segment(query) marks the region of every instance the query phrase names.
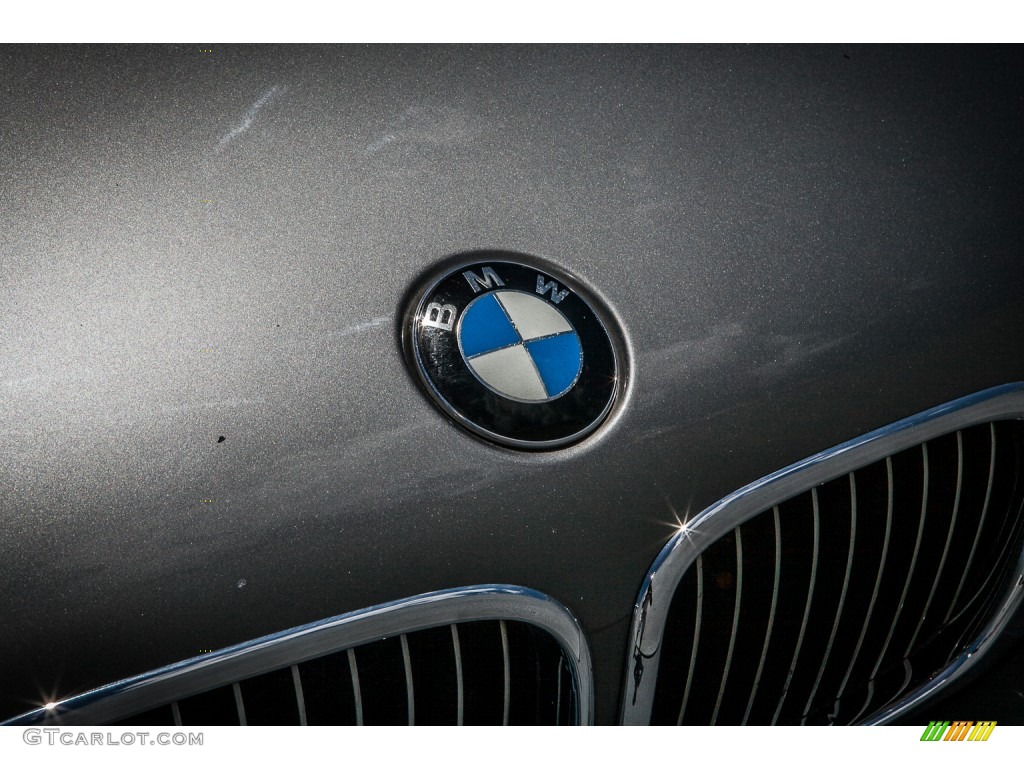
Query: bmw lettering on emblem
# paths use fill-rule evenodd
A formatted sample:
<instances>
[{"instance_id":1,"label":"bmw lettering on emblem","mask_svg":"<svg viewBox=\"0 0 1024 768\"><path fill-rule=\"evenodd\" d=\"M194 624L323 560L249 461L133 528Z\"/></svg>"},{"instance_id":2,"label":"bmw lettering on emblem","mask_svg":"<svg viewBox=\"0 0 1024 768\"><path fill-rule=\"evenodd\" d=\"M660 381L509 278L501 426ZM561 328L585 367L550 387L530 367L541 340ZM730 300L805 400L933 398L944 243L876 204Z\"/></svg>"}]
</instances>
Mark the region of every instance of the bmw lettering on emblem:
<instances>
[{"instance_id":1,"label":"bmw lettering on emblem","mask_svg":"<svg viewBox=\"0 0 1024 768\"><path fill-rule=\"evenodd\" d=\"M407 328L407 346L426 389L440 407L461 425L493 441L520 448L554 448L576 442L594 430L610 411L620 382L615 350L604 323L592 305L565 276L527 264L499 259L466 264L444 274L425 291L413 309Z\"/></svg>"}]
</instances>

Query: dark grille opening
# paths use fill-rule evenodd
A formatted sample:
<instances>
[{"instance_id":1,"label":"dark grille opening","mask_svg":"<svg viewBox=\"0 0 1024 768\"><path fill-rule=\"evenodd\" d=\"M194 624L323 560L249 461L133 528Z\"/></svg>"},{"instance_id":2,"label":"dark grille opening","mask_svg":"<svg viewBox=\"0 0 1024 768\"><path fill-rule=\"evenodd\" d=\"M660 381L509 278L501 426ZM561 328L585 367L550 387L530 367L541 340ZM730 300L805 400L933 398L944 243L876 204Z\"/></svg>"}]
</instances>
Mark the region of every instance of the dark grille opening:
<instances>
[{"instance_id":1,"label":"dark grille opening","mask_svg":"<svg viewBox=\"0 0 1024 768\"><path fill-rule=\"evenodd\" d=\"M969 646L997 609L1022 548L1021 423L995 422L947 434L831 481L764 511L711 544L684 575L674 595L666 625L651 722L657 724L844 724L862 721L933 677Z\"/></svg>"},{"instance_id":2,"label":"dark grille opening","mask_svg":"<svg viewBox=\"0 0 1024 768\"><path fill-rule=\"evenodd\" d=\"M299 725L299 717L296 696L291 668L286 668L241 681L238 685L247 725ZM193 699L210 695L208 693L184 699L177 704L181 712L183 725L207 725L203 720L190 721L185 719L188 704ZM232 696L232 709L238 709ZM241 719L239 714L234 724L238 724Z\"/></svg>"},{"instance_id":3,"label":"dark grille opening","mask_svg":"<svg viewBox=\"0 0 1024 768\"><path fill-rule=\"evenodd\" d=\"M322 658L315 664L301 664L301 681L308 725L328 725L341 722L355 722L356 717L355 700L347 653L336 653Z\"/></svg>"},{"instance_id":4,"label":"dark grille opening","mask_svg":"<svg viewBox=\"0 0 1024 768\"><path fill-rule=\"evenodd\" d=\"M504 701L504 669L500 630L497 622L481 622L476 624L458 625L460 644L463 650L463 671L466 688L466 714L464 723L468 725L499 724L503 723ZM469 648L477 649L477 653L469 654L464 651Z\"/></svg>"},{"instance_id":5,"label":"dark grille opening","mask_svg":"<svg viewBox=\"0 0 1024 768\"><path fill-rule=\"evenodd\" d=\"M543 630L526 623L507 621L473 621L433 628L387 638L242 680L124 719L114 725L289 725L480 724L575 724L578 718L571 672L558 642Z\"/></svg>"},{"instance_id":6,"label":"dark grille opening","mask_svg":"<svg viewBox=\"0 0 1024 768\"><path fill-rule=\"evenodd\" d=\"M459 633L460 652L463 643L461 627L446 626L407 635L413 667L416 672L414 687L416 724L441 725L457 722L458 712L458 678L460 671L456 663L456 655L454 651L455 633ZM451 653L436 651L451 645Z\"/></svg>"}]
</instances>

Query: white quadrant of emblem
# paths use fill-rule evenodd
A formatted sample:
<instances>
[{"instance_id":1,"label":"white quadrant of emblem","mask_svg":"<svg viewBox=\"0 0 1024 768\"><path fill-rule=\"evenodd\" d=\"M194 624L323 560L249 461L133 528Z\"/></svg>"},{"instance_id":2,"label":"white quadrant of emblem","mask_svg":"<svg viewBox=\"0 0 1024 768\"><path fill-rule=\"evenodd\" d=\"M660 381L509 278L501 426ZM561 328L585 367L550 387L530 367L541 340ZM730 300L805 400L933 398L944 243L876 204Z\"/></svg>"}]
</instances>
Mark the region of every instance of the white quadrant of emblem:
<instances>
[{"instance_id":1,"label":"white quadrant of emblem","mask_svg":"<svg viewBox=\"0 0 1024 768\"><path fill-rule=\"evenodd\" d=\"M479 378L498 392L512 398L529 401L542 401L547 399L548 395L540 375L523 345L519 344L479 356L467 362Z\"/></svg>"},{"instance_id":2,"label":"white quadrant of emblem","mask_svg":"<svg viewBox=\"0 0 1024 768\"><path fill-rule=\"evenodd\" d=\"M574 329L561 313L545 301L529 294L512 291L495 292L495 297L505 310L517 330L524 341L571 331Z\"/></svg>"},{"instance_id":3,"label":"white quadrant of emblem","mask_svg":"<svg viewBox=\"0 0 1024 768\"><path fill-rule=\"evenodd\" d=\"M497 393L513 399L531 402L541 402L559 397L573 387L582 369L582 350L578 336L566 318L546 301L526 293L506 290L486 294L473 301L460 318L458 335L460 350L465 361L480 381Z\"/></svg>"}]
</instances>

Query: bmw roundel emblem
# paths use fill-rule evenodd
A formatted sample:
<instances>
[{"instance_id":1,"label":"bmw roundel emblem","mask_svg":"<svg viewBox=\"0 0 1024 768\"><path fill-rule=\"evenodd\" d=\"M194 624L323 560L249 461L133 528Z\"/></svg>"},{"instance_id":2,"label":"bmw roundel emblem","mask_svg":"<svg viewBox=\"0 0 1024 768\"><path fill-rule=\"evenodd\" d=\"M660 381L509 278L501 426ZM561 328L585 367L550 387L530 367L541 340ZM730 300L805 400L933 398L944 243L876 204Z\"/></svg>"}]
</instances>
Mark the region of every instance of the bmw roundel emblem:
<instances>
[{"instance_id":1,"label":"bmw roundel emblem","mask_svg":"<svg viewBox=\"0 0 1024 768\"><path fill-rule=\"evenodd\" d=\"M488 439L519 448L554 448L574 443L593 431L609 413L621 383L616 351L607 329L607 314L599 315L593 299L584 298L572 280L548 268L496 256L494 260L477 260L450 269L432 283L418 298L407 324L407 346L425 388L440 407L463 426Z\"/></svg>"}]
</instances>

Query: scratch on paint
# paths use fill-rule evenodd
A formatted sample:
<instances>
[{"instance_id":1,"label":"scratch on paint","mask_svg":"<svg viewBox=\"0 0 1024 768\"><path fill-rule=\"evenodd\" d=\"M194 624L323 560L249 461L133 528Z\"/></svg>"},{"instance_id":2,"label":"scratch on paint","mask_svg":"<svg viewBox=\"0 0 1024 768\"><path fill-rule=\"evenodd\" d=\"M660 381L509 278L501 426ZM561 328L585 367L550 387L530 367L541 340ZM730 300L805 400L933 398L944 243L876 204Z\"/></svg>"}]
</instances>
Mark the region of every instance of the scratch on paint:
<instances>
[{"instance_id":1,"label":"scratch on paint","mask_svg":"<svg viewBox=\"0 0 1024 768\"><path fill-rule=\"evenodd\" d=\"M396 131L400 130L412 119L419 115L424 111L420 107L413 105L397 116L388 124L382 137L368 145L364 150L364 158L374 154L385 147L389 144L397 140Z\"/></svg>"},{"instance_id":2,"label":"scratch on paint","mask_svg":"<svg viewBox=\"0 0 1024 768\"><path fill-rule=\"evenodd\" d=\"M396 140L397 137L392 133L386 133L382 138L368 146L364 152L364 156L369 156Z\"/></svg>"},{"instance_id":3,"label":"scratch on paint","mask_svg":"<svg viewBox=\"0 0 1024 768\"><path fill-rule=\"evenodd\" d=\"M270 102L277 95L284 92L286 88L275 85L262 94L252 105L245 114L240 122L227 133L219 139L216 150L219 154L233 141L250 128L260 110Z\"/></svg>"},{"instance_id":4,"label":"scratch on paint","mask_svg":"<svg viewBox=\"0 0 1024 768\"><path fill-rule=\"evenodd\" d=\"M344 337L352 335L378 327L389 322L390 318L385 316L377 317L342 330L337 333L337 337Z\"/></svg>"}]
</instances>

